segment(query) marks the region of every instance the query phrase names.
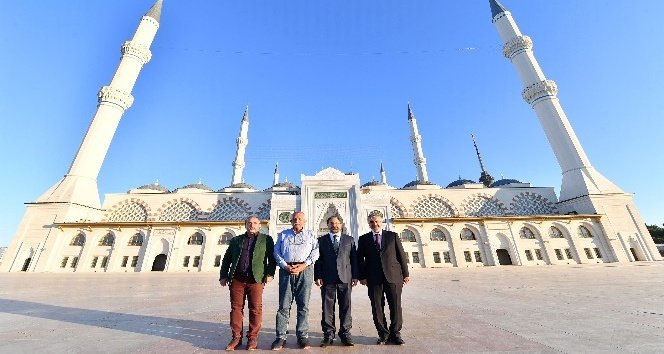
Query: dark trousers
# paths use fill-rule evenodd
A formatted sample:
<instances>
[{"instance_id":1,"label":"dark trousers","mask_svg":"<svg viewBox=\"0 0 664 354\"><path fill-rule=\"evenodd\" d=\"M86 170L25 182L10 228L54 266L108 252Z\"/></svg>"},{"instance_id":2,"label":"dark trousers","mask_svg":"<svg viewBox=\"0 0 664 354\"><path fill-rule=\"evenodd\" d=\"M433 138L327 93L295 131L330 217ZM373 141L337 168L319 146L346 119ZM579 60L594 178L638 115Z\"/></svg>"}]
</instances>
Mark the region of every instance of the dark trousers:
<instances>
[{"instance_id":1,"label":"dark trousers","mask_svg":"<svg viewBox=\"0 0 664 354\"><path fill-rule=\"evenodd\" d=\"M262 297L264 286L262 283L257 283L247 277L234 277L229 287L230 293L231 310L230 315L230 327L234 338L242 336L243 324L243 311L246 298L248 303L249 315L249 325L247 333L247 338L257 338L259 332L262 324Z\"/></svg>"},{"instance_id":2,"label":"dark trousers","mask_svg":"<svg viewBox=\"0 0 664 354\"><path fill-rule=\"evenodd\" d=\"M402 317L401 296L403 284L388 283L385 279L383 282L375 284L368 284L368 295L370 299L374 324L377 330L379 337L384 338L392 337L393 338L400 338L400 333L402 326ZM384 310L386 298L390 312L390 325L388 329Z\"/></svg>"},{"instance_id":3,"label":"dark trousers","mask_svg":"<svg viewBox=\"0 0 664 354\"><path fill-rule=\"evenodd\" d=\"M321 288L322 306L322 315L321 324L323 333L325 337L334 338L336 329L335 324L335 301L339 303L339 315L340 325L338 335L343 338L349 336L352 327L351 304L351 299L352 285L343 283L329 284L325 283Z\"/></svg>"}]
</instances>

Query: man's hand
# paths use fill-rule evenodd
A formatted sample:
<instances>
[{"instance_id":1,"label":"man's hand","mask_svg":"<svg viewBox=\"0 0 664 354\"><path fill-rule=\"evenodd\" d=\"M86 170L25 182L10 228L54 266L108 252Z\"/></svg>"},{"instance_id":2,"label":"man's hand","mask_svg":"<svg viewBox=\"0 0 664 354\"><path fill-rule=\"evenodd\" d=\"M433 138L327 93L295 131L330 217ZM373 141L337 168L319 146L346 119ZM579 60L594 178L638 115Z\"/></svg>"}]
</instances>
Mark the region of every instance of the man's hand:
<instances>
[{"instance_id":1,"label":"man's hand","mask_svg":"<svg viewBox=\"0 0 664 354\"><path fill-rule=\"evenodd\" d=\"M219 282L222 287L225 287L228 283L228 279L224 278L225 279L220 279Z\"/></svg>"},{"instance_id":2,"label":"man's hand","mask_svg":"<svg viewBox=\"0 0 664 354\"><path fill-rule=\"evenodd\" d=\"M355 287L358 283L358 279L352 279L351 285L353 286L351 287Z\"/></svg>"},{"instance_id":3,"label":"man's hand","mask_svg":"<svg viewBox=\"0 0 664 354\"><path fill-rule=\"evenodd\" d=\"M307 266L303 263L304 264L298 264L291 266L290 265L290 270L288 270L290 274L296 275L303 271Z\"/></svg>"},{"instance_id":4,"label":"man's hand","mask_svg":"<svg viewBox=\"0 0 664 354\"><path fill-rule=\"evenodd\" d=\"M322 287L324 284L323 280L321 279L317 279L316 278L315 283L318 287Z\"/></svg>"},{"instance_id":5,"label":"man's hand","mask_svg":"<svg viewBox=\"0 0 664 354\"><path fill-rule=\"evenodd\" d=\"M266 284L273 280L273 277L271 276L268 275L264 276L262 283L265 285Z\"/></svg>"},{"instance_id":6,"label":"man's hand","mask_svg":"<svg viewBox=\"0 0 664 354\"><path fill-rule=\"evenodd\" d=\"M404 277L403 279L403 283L404 285L408 283L409 281L409 277Z\"/></svg>"},{"instance_id":7,"label":"man's hand","mask_svg":"<svg viewBox=\"0 0 664 354\"><path fill-rule=\"evenodd\" d=\"M365 279L361 279L359 280L360 284L361 284L365 286L367 285L367 280Z\"/></svg>"}]
</instances>

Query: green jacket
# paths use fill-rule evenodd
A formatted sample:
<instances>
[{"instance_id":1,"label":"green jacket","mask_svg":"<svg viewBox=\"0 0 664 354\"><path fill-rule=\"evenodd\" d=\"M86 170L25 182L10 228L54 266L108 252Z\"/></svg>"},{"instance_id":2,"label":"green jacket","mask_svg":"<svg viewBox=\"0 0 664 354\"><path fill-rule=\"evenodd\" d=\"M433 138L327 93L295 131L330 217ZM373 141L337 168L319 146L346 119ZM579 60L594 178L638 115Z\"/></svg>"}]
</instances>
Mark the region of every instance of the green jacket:
<instances>
[{"instance_id":1,"label":"green jacket","mask_svg":"<svg viewBox=\"0 0 664 354\"><path fill-rule=\"evenodd\" d=\"M255 242L252 263L252 271L255 282L259 283L263 281L264 276L268 276L273 277L275 273L276 263L273 252L274 250L274 243L271 236L259 233ZM241 257L243 243L246 237L246 233L232 238L223 258L220 270L220 279L232 280L236 268Z\"/></svg>"}]
</instances>

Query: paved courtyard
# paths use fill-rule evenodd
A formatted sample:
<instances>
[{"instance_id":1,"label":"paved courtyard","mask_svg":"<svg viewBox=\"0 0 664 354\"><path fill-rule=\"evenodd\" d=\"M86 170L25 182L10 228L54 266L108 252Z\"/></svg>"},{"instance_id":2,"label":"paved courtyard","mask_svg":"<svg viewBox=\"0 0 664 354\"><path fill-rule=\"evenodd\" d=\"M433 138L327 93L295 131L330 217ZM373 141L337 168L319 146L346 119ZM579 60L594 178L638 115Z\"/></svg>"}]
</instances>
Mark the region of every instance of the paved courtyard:
<instances>
[{"instance_id":1,"label":"paved courtyard","mask_svg":"<svg viewBox=\"0 0 664 354\"><path fill-rule=\"evenodd\" d=\"M660 353L664 351L664 262L620 264L533 267L492 267L468 269L416 269L412 271L412 282L403 289L405 347L375 345L375 334L365 287L358 285L353 294L354 348L335 346L322 349L317 347L320 337L320 292L312 292L310 326L314 353L368 352L395 353L444 353L511 352L534 353L564 352L575 353ZM219 287L215 273L163 274L15 274L0 274L0 353L52 353L119 352L190 353L221 351L230 338L228 289ZM274 281L265 288L264 324L259 343L259 351L268 349L274 337L277 285ZM300 352L291 336L284 352ZM295 311L290 322L293 329Z\"/></svg>"}]
</instances>

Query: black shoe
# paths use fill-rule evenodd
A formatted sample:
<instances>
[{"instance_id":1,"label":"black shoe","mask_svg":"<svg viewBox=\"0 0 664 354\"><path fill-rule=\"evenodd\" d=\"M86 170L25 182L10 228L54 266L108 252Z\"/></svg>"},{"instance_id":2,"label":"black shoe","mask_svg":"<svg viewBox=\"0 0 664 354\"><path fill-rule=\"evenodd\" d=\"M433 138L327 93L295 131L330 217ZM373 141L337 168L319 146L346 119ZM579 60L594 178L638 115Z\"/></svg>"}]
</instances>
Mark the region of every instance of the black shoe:
<instances>
[{"instance_id":1,"label":"black shoe","mask_svg":"<svg viewBox=\"0 0 664 354\"><path fill-rule=\"evenodd\" d=\"M286 341L285 339L277 338L273 341L273 342L271 346L271 350L275 351L279 351L283 349L284 346Z\"/></svg>"},{"instance_id":2,"label":"black shoe","mask_svg":"<svg viewBox=\"0 0 664 354\"><path fill-rule=\"evenodd\" d=\"M302 337L304 338L298 338L297 342L299 347L302 349L307 349L311 348L310 344L309 343L308 338Z\"/></svg>"},{"instance_id":3,"label":"black shoe","mask_svg":"<svg viewBox=\"0 0 664 354\"><path fill-rule=\"evenodd\" d=\"M394 337L396 338L392 338L391 342L395 345L405 345L405 343L401 337Z\"/></svg>"},{"instance_id":4,"label":"black shoe","mask_svg":"<svg viewBox=\"0 0 664 354\"><path fill-rule=\"evenodd\" d=\"M320 347L326 347L330 345L333 345L333 339L331 337L327 336L325 336L321 342L320 345Z\"/></svg>"},{"instance_id":5,"label":"black shoe","mask_svg":"<svg viewBox=\"0 0 664 354\"><path fill-rule=\"evenodd\" d=\"M351 336L349 335L347 336L340 337L341 343L346 346L354 346L354 343Z\"/></svg>"},{"instance_id":6,"label":"black shoe","mask_svg":"<svg viewBox=\"0 0 664 354\"><path fill-rule=\"evenodd\" d=\"M377 345L384 345L386 344L388 340L387 337L379 337L377 341Z\"/></svg>"}]
</instances>

